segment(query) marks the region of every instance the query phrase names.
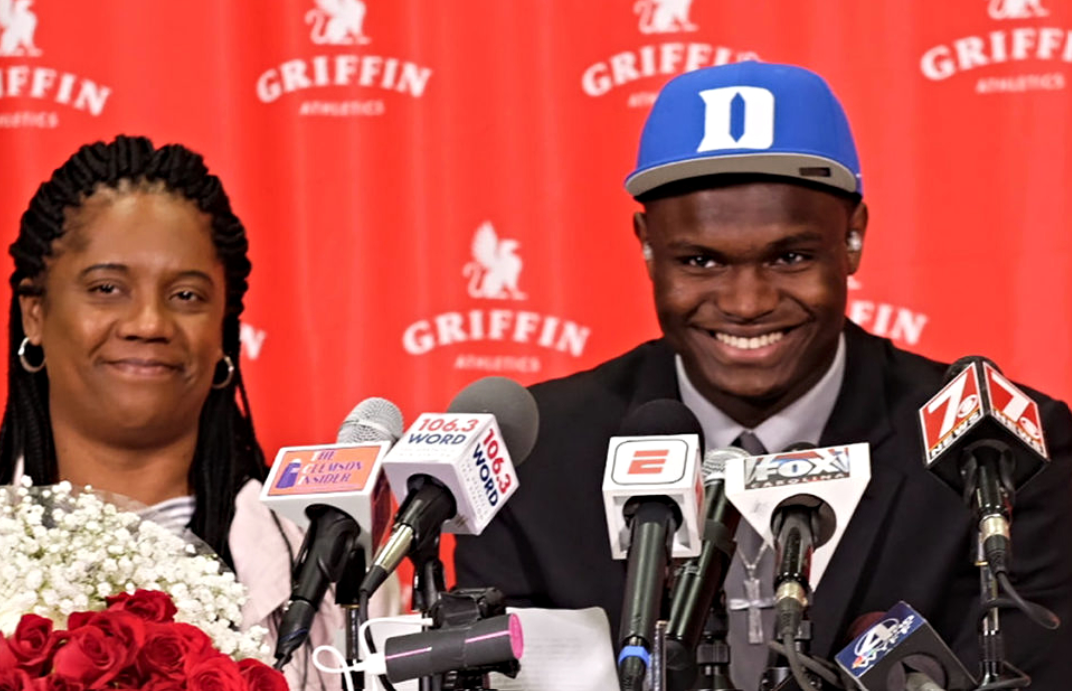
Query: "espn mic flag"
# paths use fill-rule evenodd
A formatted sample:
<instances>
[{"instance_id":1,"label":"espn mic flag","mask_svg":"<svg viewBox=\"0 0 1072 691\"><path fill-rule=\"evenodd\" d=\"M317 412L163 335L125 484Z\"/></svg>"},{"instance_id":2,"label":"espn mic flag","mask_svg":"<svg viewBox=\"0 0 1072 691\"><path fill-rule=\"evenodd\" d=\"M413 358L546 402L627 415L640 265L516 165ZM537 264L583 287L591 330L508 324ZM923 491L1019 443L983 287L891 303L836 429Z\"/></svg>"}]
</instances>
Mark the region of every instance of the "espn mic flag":
<instances>
[{"instance_id":1,"label":"espn mic flag","mask_svg":"<svg viewBox=\"0 0 1072 691\"><path fill-rule=\"evenodd\" d=\"M629 500L645 496L666 496L679 508L682 520L673 538L672 558L685 558L698 556L702 544L699 517L704 495L701 474L699 439L695 434L625 437L617 436L610 439L603 485L603 493L612 557L616 559L625 559L628 555L630 529L623 510Z\"/></svg>"},{"instance_id":2,"label":"espn mic flag","mask_svg":"<svg viewBox=\"0 0 1072 691\"><path fill-rule=\"evenodd\" d=\"M836 663L866 691L903 691L910 676L923 676L945 691L969 691L976 688L976 682L925 619L904 602L899 602L877 622L857 637L836 656Z\"/></svg>"},{"instance_id":3,"label":"espn mic flag","mask_svg":"<svg viewBox=\"0 0 1072 691\"><path fill-rule=\"evenodd\" d=\"M622 436L612 437L609 444L603 491L612 551L616 558L628 557L626 582L619 636L619 678L621 691L637 691L642 685L649 664L655 626L664 593L667 565L671 556L696 556L700 551L699 513L703 498L699 456L702 439L702 428L692 412L678 400L661 399L647 402L631 412L622 423Z\"/></svg>"}]
</instances>

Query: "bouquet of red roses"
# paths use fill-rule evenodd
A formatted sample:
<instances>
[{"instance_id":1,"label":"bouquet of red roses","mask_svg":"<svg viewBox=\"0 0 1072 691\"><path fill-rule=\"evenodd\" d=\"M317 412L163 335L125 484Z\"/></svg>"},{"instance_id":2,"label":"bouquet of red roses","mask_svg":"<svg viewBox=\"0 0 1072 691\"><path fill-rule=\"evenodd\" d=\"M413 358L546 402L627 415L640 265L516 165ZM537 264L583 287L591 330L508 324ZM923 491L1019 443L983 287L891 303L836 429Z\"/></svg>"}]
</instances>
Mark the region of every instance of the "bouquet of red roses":
<instances>
[{"instance_id":1,"label":"bouquet of red roses","mask_svg":"<svg viewBox=\"0 0 1072 691\"><path fill-rule=\"evenodd\" d=\"M131 594L123 593L107 598L107 607L104 611L76 612L69 616L66 630L54 630L52 620L33 614L22 615L13 635L6 637L0 632L0 691L84 691L100 689L139 689L147 691L287 691L287 684L282 674L252 657L237 661L215 649L210 638L197 627L174 621L176 607L168 595L160 591L138 590Z\"/></svg>"}]
</instances>

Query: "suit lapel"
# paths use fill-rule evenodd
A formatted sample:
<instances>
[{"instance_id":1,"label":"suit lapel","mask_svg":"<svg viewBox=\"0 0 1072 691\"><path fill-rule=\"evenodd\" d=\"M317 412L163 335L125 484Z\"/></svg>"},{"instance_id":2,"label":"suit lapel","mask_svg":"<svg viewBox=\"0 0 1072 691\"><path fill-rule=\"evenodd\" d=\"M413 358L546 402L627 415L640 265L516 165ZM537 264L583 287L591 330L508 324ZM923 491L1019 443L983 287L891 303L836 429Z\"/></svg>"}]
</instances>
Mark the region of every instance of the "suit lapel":
<instances>
[{"instance_id":1,"label":"suit lapel","mask_svg":"<svg viewBox=\"0 0 1072 691\"><path fill-rule=\"evenodd\" d=\"M903 472L892 465L878 460L887 457L895 439L887 405L887 394L884 373L886 368L882 342L851 322L846 323L846 375L833 412L819 442L822 447L848 443L869 442L871 458L871 480L816 591L810 615L814 623L813 653L829 658L841 644L836 638L852 623L846 618L862 614L851 610L859 590L872 577L868 558L872 546L878 541L880 529L885 525L904 478Z\"/></svg>"},{"instance_id":2,"label":"suit lapel","mask_svg":"<svg viewBox=\"0 0 1072 691\"><path fill-rule=\"evenodd\" d=\"M653 349L649 357L643 359L639 366L636 376L636 384L629 405L630 410L652 400L667 398L680 401L680 397L674 363L674 352L663 338L652 343Z\"/></svg>"}]
</instances>

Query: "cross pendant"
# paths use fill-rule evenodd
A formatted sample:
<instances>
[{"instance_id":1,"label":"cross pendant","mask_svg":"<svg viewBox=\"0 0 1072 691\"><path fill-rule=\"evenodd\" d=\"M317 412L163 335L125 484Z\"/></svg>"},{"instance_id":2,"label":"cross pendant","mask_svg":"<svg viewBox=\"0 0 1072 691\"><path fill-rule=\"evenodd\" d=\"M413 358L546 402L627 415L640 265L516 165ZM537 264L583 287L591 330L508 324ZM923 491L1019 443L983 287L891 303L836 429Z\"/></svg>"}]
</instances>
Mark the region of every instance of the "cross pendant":
<instances>
[{"instance_id":1,"label":"cross pendant","mask_svg":"<svg viewBox=\"0 0 1072 691\"><path fill-rule=\"evenodd\" d=\"M752 576L743 580L746 598L729 598L728 608L733 611L748 610L748 643L753 644L762 644L764 640L761 610L772 608L774 604L774 597L760 597L761 581L757 578Z\"/></svg>"}]
</instances>

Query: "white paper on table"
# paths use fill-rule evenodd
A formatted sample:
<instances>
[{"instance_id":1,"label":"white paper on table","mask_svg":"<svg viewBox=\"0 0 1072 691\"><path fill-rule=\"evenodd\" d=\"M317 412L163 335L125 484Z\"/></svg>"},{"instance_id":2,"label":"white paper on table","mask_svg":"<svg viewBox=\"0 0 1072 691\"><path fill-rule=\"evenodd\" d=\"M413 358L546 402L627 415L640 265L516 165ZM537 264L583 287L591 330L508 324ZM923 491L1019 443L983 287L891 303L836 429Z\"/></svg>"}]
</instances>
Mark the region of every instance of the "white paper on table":
<instances>
[{"instance_id":1,"label":"white paper on table","mask_svg":"<svg viewBox=\"0 0 1072 691\"><path fill-rule=\"evenodd\" d=\"M515 680L498 674L491 675L491 688L501 691L590 691L594 689L615 689L619 686L611 643L609 622L602 608L594 607L578 610L523 608L507 608L520 617L524 644L520 673ZM413 633L419 630L418 617L414 615L411 622L374 622L371 626L378 651L382 651L386 638ZM398 691L419 691L417 680L393 684ZM383 690L377 678L366 678L366 688L375 691Z\"/></svg>"}]
</instances>

